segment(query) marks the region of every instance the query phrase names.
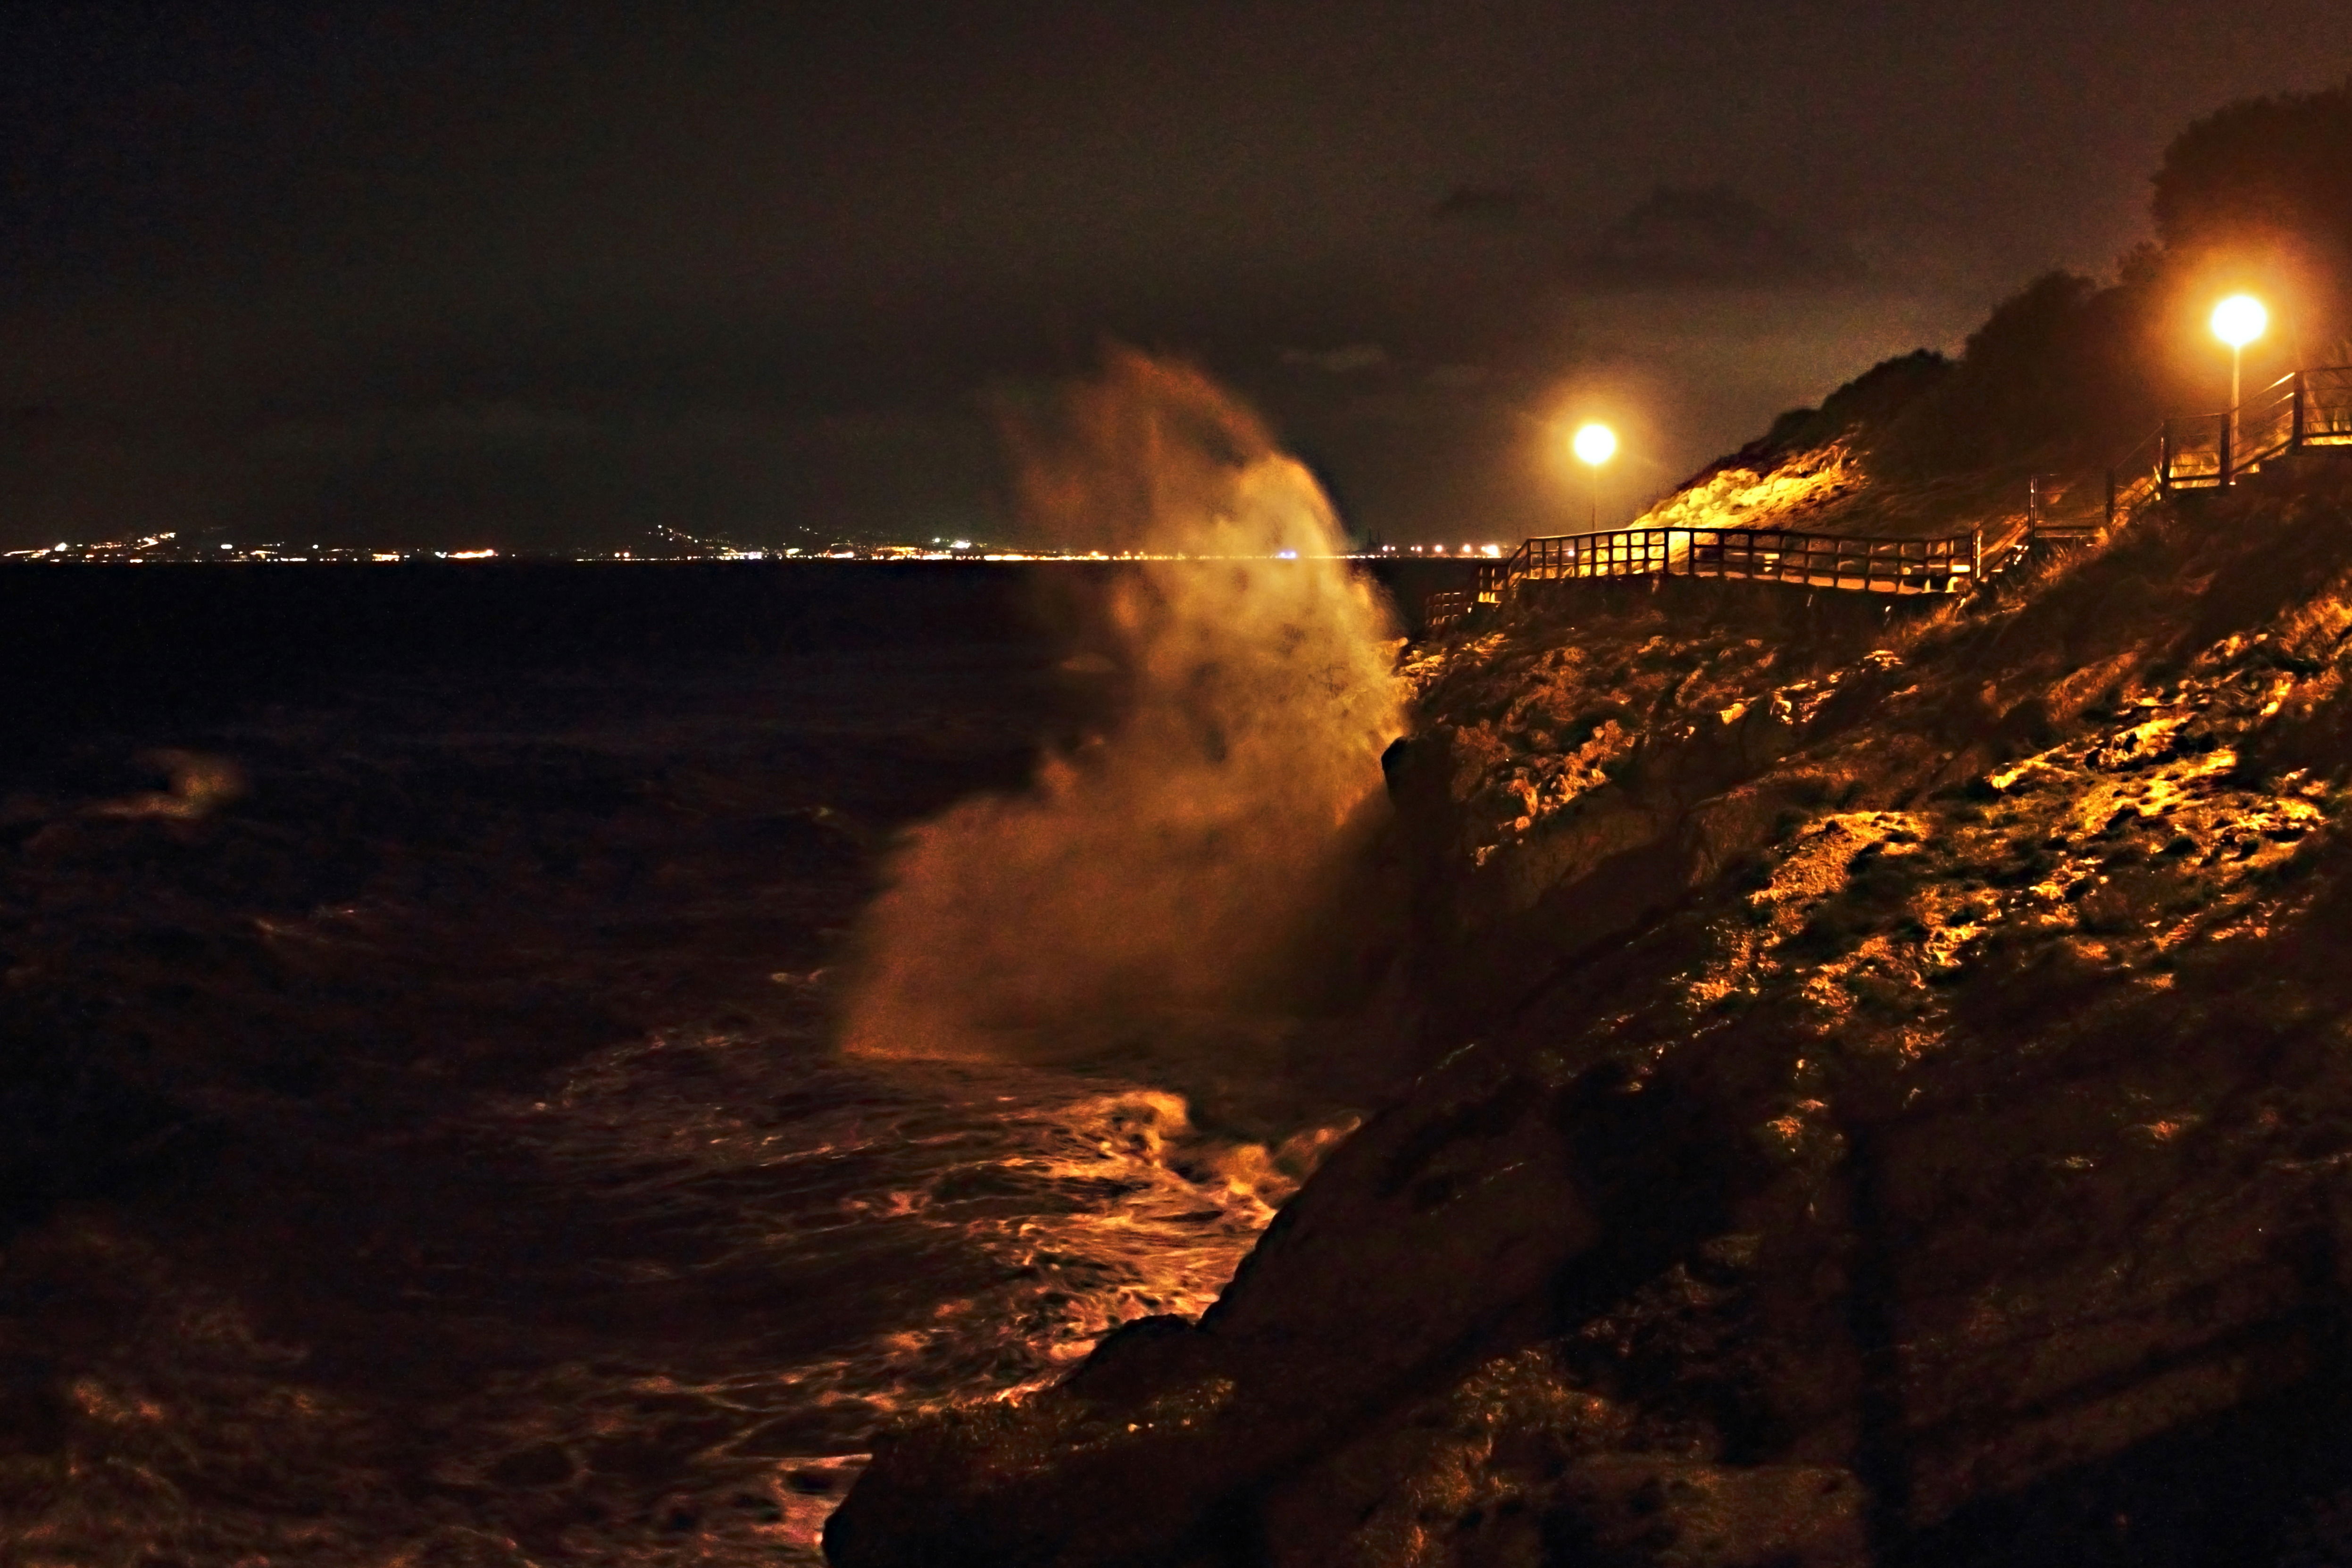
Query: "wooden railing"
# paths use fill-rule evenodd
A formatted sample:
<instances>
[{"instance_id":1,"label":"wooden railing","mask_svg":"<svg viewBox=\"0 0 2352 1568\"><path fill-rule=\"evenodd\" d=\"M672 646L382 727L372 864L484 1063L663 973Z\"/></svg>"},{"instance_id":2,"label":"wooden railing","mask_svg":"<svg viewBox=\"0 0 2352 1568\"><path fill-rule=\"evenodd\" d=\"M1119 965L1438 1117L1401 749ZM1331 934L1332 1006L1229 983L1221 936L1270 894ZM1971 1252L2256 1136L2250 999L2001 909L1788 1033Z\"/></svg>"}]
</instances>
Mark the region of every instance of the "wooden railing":
<instances>
[{"instance_id":1,"label":"wooden railing","mask_svg":"<svg viewBox=\"0 0 2352 1568\"><path fill-rule=\"evenodd\" d=\"M2242 401L2235 410L2179 417L2168 421L2107 472L2106 527L2112 531L2147 507L2178 492L2227 489L2280 457L2316 451L2352 452L2352 365L2296 370Z\"/></svg>"},{"instance_id":2,"label":"wooden railing","mask_svg":"<svg viewBox=\"0 0 2352 1568\"><path fill-rule=\"evenodd\" d=\"M1963 592L1979 574L1982 552L1981 533L1927 539L1878 539L1771 530L1667 528L1606 531L1527 539L1507 560L1480 563L1473 594L1475 605L1497 604L1519 582L1642 576L1675 576L1779 581L1854 591L1906 595Z\"/></svg>"},{"instance_id":3,"label":"wooden railing","mask_svg":"<svg viewBox=\"0 0 2352 1568\"><path fill-rule=\"evenodd\" d=\"M1634 529L1526 539L1507 559L1479 563L1474 588L1430 595L1423 623L1432 633L1455 625L1483 605L1499 605L1513 586L1526 581L1666 575L1780 581L1843 590L1906 595L1965 593L2035 546L2088 542L2126 522L2142 509L2181 490L2226 489L2281 456L2316 450L2352 451L2352 365L2292 372L2230 411L2171 420L2106 473L2104 514L2051 501L2064 493L2049 476L2029 478L2024 531L1989 559L1980 531L1932 539L1877 539L1758 529Z\"/></svg>"},{"instance_id":4,"label":"wooden railing","mask_svg":"<svg viewBox=\"0 0 2352 1568\"><path fill-rule=\"evenodd\" d=\"M2315 449L2352 447L2352 367L2342 366L2294 371L2241 402L2237 409L2169 419L2152 440L2153 464L2147 482L2161 495L2181 490L2227 488L2279 457ZM2152 444L2146 443L2126 464L2134 464ZM2141 477L2126 469L2130 480Z\"/></svg>"},{"instance_id":5,"label":"wooden railing","mask_svg":"<svg viewBox=\"0 0 2352 1568\"><path fill-rule=\"evenodd\" d=\"M1465 590L1446 590L1427 595L1423 604L1423 629L1426 634L1434 634L1447 630L1463 620L1470 612L1475 602L1472 592Z\"/></svg>"},{"instance_id":6,"label":"wooden railing","mask_svg":"<svg viewBox=\"0 0 2352 1568\"><path fill-rule=\"evenodd\" d=\"M2028 549L2095 542L2105 531L2105 519L2098 510L2095 491L2091 500L2092 510L2086 511L2076 500L2063 476L2035 474L2028 477L2025 533L2021 542Z\"/></svg>"}]
</instances>

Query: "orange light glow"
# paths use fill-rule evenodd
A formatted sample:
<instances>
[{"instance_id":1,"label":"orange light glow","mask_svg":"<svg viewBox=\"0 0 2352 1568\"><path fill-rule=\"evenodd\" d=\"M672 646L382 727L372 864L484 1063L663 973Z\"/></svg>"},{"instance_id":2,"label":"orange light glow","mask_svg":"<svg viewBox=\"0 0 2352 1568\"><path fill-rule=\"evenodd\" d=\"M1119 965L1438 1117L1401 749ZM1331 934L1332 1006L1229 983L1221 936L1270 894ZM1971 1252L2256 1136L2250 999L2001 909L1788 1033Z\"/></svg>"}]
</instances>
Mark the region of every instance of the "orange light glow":
<instances>
[{"instance_id":1,"label":"orange light glow","mask_svg":"<svg viewBox=\"0 0 2352 1568\"><path fill-rule=\"evenodd\" d=\"M2266 308L2252 296L2241 294L2223 299L2215 308L2210 320L2210 328L2216 337L2234 349L2240 349L2262 336L2267 326Z\"/></svg>"}]
</instances>

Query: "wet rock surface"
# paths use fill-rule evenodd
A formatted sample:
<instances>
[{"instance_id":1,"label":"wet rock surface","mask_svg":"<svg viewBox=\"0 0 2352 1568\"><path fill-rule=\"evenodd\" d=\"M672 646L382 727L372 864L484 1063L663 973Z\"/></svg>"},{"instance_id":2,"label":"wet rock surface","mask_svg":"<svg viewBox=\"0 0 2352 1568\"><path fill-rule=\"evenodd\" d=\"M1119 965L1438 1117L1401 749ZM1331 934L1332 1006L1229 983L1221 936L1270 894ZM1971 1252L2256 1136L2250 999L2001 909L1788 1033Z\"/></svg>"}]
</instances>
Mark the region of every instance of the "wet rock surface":
<instances>
[{"instance_id":1,"label":"wet rock surface","mask_svg":"<svg viewBox=\"0 0 2352 1568\"><path fill-rule=\"evenodd\" d=\"M2352 491L2337 468L2277 489L2152 517L2099 550L2035 565L1969 602L1890 621L1805 619L1801 595L1675 583L1660 593L1562 584L1424 664L1423 725L1388 763L1416 888L1409 995L1428 1065L1284 1209L1213 1310L1116 1337L1059 1387L898 1433L835 1518L827 1548L844 1568L922 1563L1698 1564L2336 1562L2352 1466L2352 855L2341 839L2352 736L2343 671L2352 625Z\"/></svg>"}]
</instances>

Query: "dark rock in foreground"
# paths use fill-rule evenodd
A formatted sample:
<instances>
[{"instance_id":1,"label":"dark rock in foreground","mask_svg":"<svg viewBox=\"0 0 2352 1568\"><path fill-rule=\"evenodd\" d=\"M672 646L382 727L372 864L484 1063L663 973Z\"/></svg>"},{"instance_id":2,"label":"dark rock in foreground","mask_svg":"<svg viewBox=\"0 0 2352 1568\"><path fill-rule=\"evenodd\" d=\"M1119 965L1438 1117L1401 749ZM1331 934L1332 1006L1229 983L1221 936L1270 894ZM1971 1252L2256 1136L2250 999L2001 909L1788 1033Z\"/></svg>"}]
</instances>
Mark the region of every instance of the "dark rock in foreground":
<instances>
[{"instance_id":1,"label":"dark rock in foreground","mask_svg":"<svg viewBox=\"0 0 2352 1568\"><path fill-rule=\"evenodd\" d=\"M1740 616L1782 613L1706 584L1650 595L1569 584L1439 670L1391 779L1423 875L1413 967L1436 1063L1339 1152L1276 1220L1219 1305L1201 1321L1132 1324L1057 1388L897 1434L835 1519L826 1544L842 1568L953 1564L1740 1564L2328 1562L2352 1464L2352 852L2341 837L2352 748L2352 506L2325 480L2150 521L2109 546L1857 647L1851 626L1753 640Z\"/></svg>"}]
</instances>

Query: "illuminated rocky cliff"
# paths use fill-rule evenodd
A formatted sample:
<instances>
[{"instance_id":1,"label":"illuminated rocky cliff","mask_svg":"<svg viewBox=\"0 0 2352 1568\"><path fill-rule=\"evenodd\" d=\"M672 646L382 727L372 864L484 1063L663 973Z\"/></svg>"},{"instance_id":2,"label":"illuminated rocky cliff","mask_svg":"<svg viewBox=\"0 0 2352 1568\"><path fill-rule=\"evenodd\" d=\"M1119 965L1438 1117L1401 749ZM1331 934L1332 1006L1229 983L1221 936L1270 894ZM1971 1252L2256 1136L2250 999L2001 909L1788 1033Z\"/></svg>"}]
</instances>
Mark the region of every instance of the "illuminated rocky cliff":
<instances>
[{"instance_id":1,"label":"illuminated rocky cliff","mask_svg":"<svg viewBox=\"0 0 2352 1568\"><path fill-rule=\"evenodd\" d=\"M2342 1376L2351 1309L2352 854L2340 834L2352 749L2352 464L2315 463L2231 495L2155 511L2098 550L2025 565L1990 591L1922 615L1765 584L1550 584L1425 664L1421 728L1389 759L1399 842L1415 870L1412 993L1433 1063L1309 1182L1205 1318L1134 1324L1047 1394L898 1435L838 1516L828 1544L840 1564L2071 1563L2273 1559L2326 1549L2352 1471L2352 1415Z\"/></svg>"}]
</instances>

